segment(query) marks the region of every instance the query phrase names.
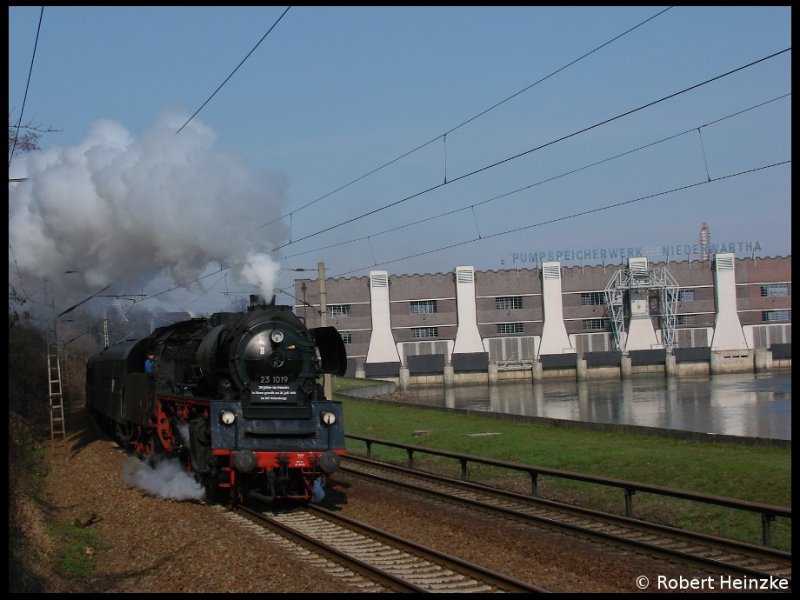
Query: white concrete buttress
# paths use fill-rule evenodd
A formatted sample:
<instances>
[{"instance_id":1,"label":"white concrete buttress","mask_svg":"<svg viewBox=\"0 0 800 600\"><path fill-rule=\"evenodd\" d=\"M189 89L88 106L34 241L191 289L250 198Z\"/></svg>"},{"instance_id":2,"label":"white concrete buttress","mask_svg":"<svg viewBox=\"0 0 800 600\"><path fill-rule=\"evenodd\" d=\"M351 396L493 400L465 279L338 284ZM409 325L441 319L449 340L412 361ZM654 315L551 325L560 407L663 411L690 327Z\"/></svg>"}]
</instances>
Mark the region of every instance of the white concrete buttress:
<instances>
[{"instance_id":1,"label":"white concrete buttress","mask_svg":"<svg viewBox=\"0 0 800 600\"><path fill-rule=\"evenodd\" d=\"M453 353L468 353L485 352L477 324L476 301L474 267L470 266L460 266L455 268L458 325Z\"/></svg>"},{"instance_id":2,"label":"white concrete buttress","mask_svg":"<svg viewBox=\"0 0 800 600\"><path fill-rule=\"evenodd\" d=\"M563 313L561 278L560 262L542 262L542 288L544 321L541 342L539 348L538 355L547 354L562 354L567 349L571 350L571 345L564 322Z\"/></svg>"},{"instance_id":3,"label":"white concrete buttress","mask_svg":"<svg viewBox=\"0 0 800 600\"><path fill-rule=\"evenodd\" d=\"M371 308L372 330L366 359L366 363L383 363L400 362L400 360L391 330L389 291L389 276L388 271L370 271L369 277Z\"/></svg>"},{"instance_id":4,"label":"white concrete buttress","mask_svg":"<svg viewBox=\"0 0 800 600\"><path fill-rule=\"evenodd\" d=\"M748 347L738 315L736 299L735 278L735 255L731 253L715 254L714 261L715 295L716 313L714 331L711 347L712 350L722 350L747 349Z\"/></svg>"}]
</instances>

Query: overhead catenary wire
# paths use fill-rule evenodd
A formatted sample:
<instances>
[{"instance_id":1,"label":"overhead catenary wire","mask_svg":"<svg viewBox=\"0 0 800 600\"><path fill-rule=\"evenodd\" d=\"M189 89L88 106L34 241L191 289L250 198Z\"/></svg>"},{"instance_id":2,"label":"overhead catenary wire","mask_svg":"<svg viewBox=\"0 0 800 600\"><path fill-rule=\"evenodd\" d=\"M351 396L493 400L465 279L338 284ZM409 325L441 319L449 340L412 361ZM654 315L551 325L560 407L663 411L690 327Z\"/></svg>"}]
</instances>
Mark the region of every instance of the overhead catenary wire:
<instances>
[{"instance_id":1,"label":"overhead catenary wire","mask_svg":"<svg viewBox=\"0 0 800 600\"><path fill-rule=\"evenodd\" d=\"M792 48L787 48L722 74L716 76L712 78L661 98L601 122L585 128L514 156L502 160L469 173L460 176L455 180L462 179L512 159L532 152L543 147L551 145L595 128L599 126L624 117L679 95L707 84L784 53L790 51ZM365 214L316 233L304 237L278 247L274 248L273 252L302 240L307 239L325 231L332 229L395 205L428 192L432 190L441 187L445 184L441 184L427 189ZM554 177L539 183L532 184L520 189L525 189L577 171L585 169L590 167L636 151L670 139L684 135L688 132L697 130L697 125L682 132L623 153L617 156L610 157ZM465 242L460 242L440 248L434 251L430 251L405 257L388 262L380 263L376 263L371 266L377 266L380 264L387 264L421 256L463 245L481 239L490 239L497 236L495 235L486 236ZM743 113L781 98L789 96L791 94L785 94L778 97L759 104L716 119L700 126L702 128ZM156 297L181 288L185 286L175 286L148 297ZM199 278L190 283L193 283L229 268L225 267ZM472 206L456 209L443 214L451 214L472 208ZM360 271L370 267L362 267L335 276L339 276ZM503 195L487 200L481 203L488 202L497 198L514 193L522 190L514 190ZM412 223L416 224L433 219L438 217L431 217ZM626 203L609 205L604 209L613 208ZM379 233L385 233L405 226L385 230ZM318 250L326 249L340 244L332 244ZM371 236L365 236L358 239L373 237L380 234L371 234ZM563 219L558 219L555 221L550 221L536 225L541 225L557 221ZM706 183L710 183L720 178L707 180ZM343 243L349 243L358 240L349 240ZM297 256L304 253L299 253L291 256ZM581 216L582 212L573 216ZM679 188L673 191L678 191L683 188ZM517 230L513 230L505 233L509 233Z\"/></svg>"},{"instance_id":2,"label":"overhead catenary wire","mask_svg":"<svg viewBox=\"0 0 800 600\"><path fill-rule=\"evenodd\" d=\"M204 296L209 292L215 288L221 281L226 280L227 274L228 273L224 273L221 277L214 282L211 286L204 290L195 297L192 301L187 303L187 306L189 306L197 301Z\"/></svg>"},{"instance_id":3,"label":"overhead catenary wire","mask_svg":"<svg viewBox=\"0 0 800 600\"><path fill-rule=\"evenodd\" d=\"M323 315L322 311L318 308L304 300L302 300L293 294L281 288L276 287L275 290L276 291L283 293L297 301L301 305L312 309L318 313L318 315Z\"/></svg>"},{"instance_id":4,"label":"overhead catenary wire","mask_svg":"<svg viewBox=\"0 0 800 600\"><path fill-rule=\"evenodd\" d=\"M704 144L703 141L702 130L698 127L697 129L701 150L704 161L704 165L706 170L707 178L710 181L711 178Z\"/></svg>"},{"instance_id":5,"label":"overhead catenary wire","mask_svg":"<svg viewBox=\"0 0 800 600\"><path fill-rule=\"evenodd\" d=\"M20 271L18 261L13 246L9 243L9 251L11 255L19 281L19 285L22 293L22 298L26 301L30 301L35 302L27 292L25 289L22 275ZM12 287L10 283L8 287Z\"/></svg>"},{"instance_id":6,"label":"overhead catenary wire","mask_svg":"<svg viewBox=\"0 0 800 600\"><path fill-rule=\"evenodd\" d=\"M44 7L42 5L40 12L34 46L25 89L23 100L20 111L19 119L16 128L11 150L9 154L9 166L10 168L13 156L17 143L25 106L27 98L35 59L43 17Z\"/></svg>"},{"instance_id":7,"label":"overhead catenary wire","mask_svg":"<svg viewBox=\"0 0 800 600\"><path fill-rule=\"evenodd\" d=\"M257 227L257 228L266 227L287 217L291 218L293 214L301 211L329 197L403 159L441 139L445 142L445 169L444 182L448 184L446 170L446 136L465 126L532 88L616 41L663 14L674 7L670 6L630 28L536 81L487 108L431 139L367 172L362 175L311 201L288 213L275 218Z\"/></svg>"},{"instance_id":8,"label":"overhead catenary wire","mask_svg":"<svg viewBox=\"0 0 800 600\"><path fill-rule=\"evenodd\" d=\"M694 188L712 183L792 163L788 160L757 167L714 178L707 177L706 180L603 206L495 233L481 236L479 229L476 238L457 242L433 249L381 262L376 260L370 239L379 233L359 238L369 240L373 264L332 275L332 277L341 277L369 269L424 256L485 240L491 239L529 229L584 216ZM549 181L632 153L687 134L734 117L789 96L788 93L713 120L659 140L556 176L544 181ZM444 214L473 209L479 205L543 183L539 182L511 192L465 207ZM291 293L281 288L275 288L305 306L314 307ZM390 231L413 225L409 224L385 231ZM414 223L427 221L442 215L438 215Z\"/></svg>"},{"instance_id":9,"label":"overhead catenary wire","mask_svg":"<svg viewBox=\"0 0 800 600\"><path fill-rule=\"evenodd\" d=\"M698 126L694 126L682 131L616 154L561 173L469 205L389 228L367 235L356 237L297 253L285 255L284 259L291 258L361 241L386 234L472 209L479 206L496 201L533 188L606 163L675 139L693 132L698 131L726 120L765 106L777 101L792 96L790 92L759 103L715 119ZM707 176L710 181L704 147L703 156L705 161Z\"/></svg>"},{"instance_id":10,"label":"overhead catenary wire","mask_svg":"<svg viewBox=\"0 0 800 600\"><path fill-rule=\"evenodd\" d=\"M636 113L704 86L791 51L789 47L720 74L629 110L545 143L458 176L444 183L440 183L395 201L309 234L275 247L273 251L278 250L355 222L433 191L535 152Z\"/></svg>"},{"instance_id":11,"label":"overhead catenary wire","mask_svg":"<svg viewBox=\"0 0 800 600\"><path fill-rule=\"evenodd\" d=\"M276 26L289 10L292 6L288 6L258 42L237 66L209 97L195 112L176 132L176 134L180 133L188 124L208 103L220 90L244 63Z\"/></svg>"},{"instance_id":12,"label":"overhead catenary wire","mask_svg":"<svg viewBox=\"0 0 800 600\"><path fill-rule=\"evenodd\" d=\"M97 296L102 292L110 288L113 284L109 284L97 292L94 293L85 299L75 304L56 315L56 318L60 317L70 312L76 308L80 306L86 302Z\"/></svg>"},{"instance_id":13,"label":"overhead catenary wire","mask_svg":"<svg viewBox=\"0 0 800 600\"><path fill-rule=\"evenodd\" d=\"M174 286L170 288L154 294L145 296L145 297L138 301L138 304L179 289L183 289L186 285L195 283L219 273L230 270L230 267L221 267L215 271L206 274L191 281L184 285ZM292 297L299 302L303 302L301 300L295 297L290 293L285 290L277 287L274 289ZM221 279L219 279L208 290L204 290L198 297L198 298L205 294L211 289L217 285ZM135 306L132 306L125 314L127 315Z\"/></svg>"},{"instance_id":14,"label":"overhead catenary wire","mask_svg":"<svg viewBox=\"0 0 800 600\"><path fill-rule=\"evenodd\" d=\"M722 176L685 185L623 201L531 224L526 225L500 232L454 243L441 247L386 261L373 265L363 266L349 271L336 274L331 277L339 277L366 270L373 267L386 265L439 252L461 246L510 234L537 227L567 220L660 197L670 194L753 173L780 166L791 164L791 159L757 167Z\"/></svg>"},{"instance_id":15,"label":"overhead catenary wire","mask_svg":"<svg viewBox=\"0 0 800 600\"><path fill-rule=\"evenodd\" d=\"M196 283L202 280L224 271L228 271L229 267L221 267L217 270L199 277L183 285L178 285L168 289L162 291L155 294L149 295L140 302L157 297L178 289L182 289L191 284Z\"/></svg>"},{"instance_id":16,"label":"overhead catenary wire","mask_svg":"<svg viewBox=\"0 0 800 600\"><path fill-rule=\"evenodd\" d=\"M548 144L552 144L558 141L560 141L567 138L582 132L587 131L592 128L596 127L609 122L615 119L620 118L637 110L641 110L646 107L674 96L680 93L682 93L700 85L704 85L702 84L697 84L696 86L692 86L692 88L688 88L685 90L680 91L682 92L676 92L676 93L649 104L638 108L618 116L611 119L609 119L601 123L596 124L591 127L587 128L564 137L553 141L548 143ZM462 175L456 179L463 179L463 178L481 171L492 167L517 157L532 152L537 149L538 149L544 146L540 146L540 147L529 150L524 153L510 157L494 164L483 167L483 168L473 172ZM750 63L750 65L745 65L745 66L730 72L726 74L721 75L704 83L708 83L725 75L733 73L746 67L757 63L753 62L755 63ZM174 287L169 290L166 290L155 295L153 297L163 294L176 289L179 287L184 287L182 286L178 286L178 287ZM332 228L327 228L329 229L324 230L303 238L301 238L301 240L309 238L307 237L312 237L330 229ZM781 53L790 50L790 48L775 54L769 57L760 60L766 60L766 59ZM378 211L376 210L361 216L356 218L362 218L370 214L375 214L373 213ZM335 226L333 227L337 227L339 226L357 219L353 219L349 220L344 223ZM300 240L292 240L292 244L297 242L300 241ZM392 206L400 202L396 202L389 206ZM280 248L284 247L289 244L286 244L286 245L278 247ZM214 274L212 272L211 274L205 276L203 277L209 276ZM415 197L421 194L417 194L417 195L411 197ZM450 180L452 181L450 182L454 181L456 180ZM761 61L757 61L755 62L759 62ZM435 187L439 187L441 186L437 186ZM432 188L430 189L434 189L436 188ZM383 208L388 208L388 205L387 207ZM379 209L377 210L381 210L383 209Z\"/></svg>"}]
</instances>

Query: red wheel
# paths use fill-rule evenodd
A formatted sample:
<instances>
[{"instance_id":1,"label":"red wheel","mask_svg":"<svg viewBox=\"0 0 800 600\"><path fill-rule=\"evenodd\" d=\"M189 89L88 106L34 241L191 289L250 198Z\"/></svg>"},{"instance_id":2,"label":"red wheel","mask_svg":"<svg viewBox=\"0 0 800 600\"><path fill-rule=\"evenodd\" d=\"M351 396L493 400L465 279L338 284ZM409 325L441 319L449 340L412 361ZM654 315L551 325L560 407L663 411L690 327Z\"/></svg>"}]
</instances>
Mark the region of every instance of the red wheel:
<instances>
[{"instance_id":1,"label":"red wheel","mask_svg":"<svg viewBox=\"0 0 800 600\"><path fill-rule=\"evenodd\" d=\"M144 457L150 466L154 468L160 449L160 445L154 434L150 432L148 439L146 439L144 447Z\"/></svg>"}]
</instances>

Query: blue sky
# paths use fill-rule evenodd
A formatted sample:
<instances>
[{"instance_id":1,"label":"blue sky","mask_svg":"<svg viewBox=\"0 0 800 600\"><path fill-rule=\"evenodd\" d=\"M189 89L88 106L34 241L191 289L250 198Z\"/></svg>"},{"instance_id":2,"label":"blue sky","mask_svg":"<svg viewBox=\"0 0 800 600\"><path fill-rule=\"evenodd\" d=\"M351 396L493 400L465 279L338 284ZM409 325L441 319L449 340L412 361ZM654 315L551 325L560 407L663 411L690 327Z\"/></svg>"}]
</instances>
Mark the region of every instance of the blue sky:
<instances>
[{"instance_id":1,"label":"blue sky","mask_svg":"<svg viewBox=\"0 0 800 600\"><path fill-rule=\"evenodd\" d=\"M291 291L295 268L314 268L322 260L331 276L363 276L372 268L398 273L446 272L462 264L481 270L532 266L531 257L560 252L563 265L594 264L600 250L677 248L697 244L701 222L709 225L712 243L753 244L759 256L790 254L791 51L625 116L620 115L791 47L791 7L674 7L584 58L580 58L668 7L292 7L236 72L180 134L174 134L235 69L287 7L50 7L45 8L21 122L60 130L40 137L43 159L15 154L9 176L31 178L11 191L11 278L27 270L34 279L78 269L65 291L79 298L108 283L153 296L176 285L187 288L157 296L162 305L201 311L223 310L229 298L219 292L253 289L259 277L246 279L243 264L256 265L256 255L271 254L281 268L268 283ZM40 7L9 7L9 122L19 119L35 42ZM39 257L30 242L36 228L58 240ZM70 217L91 212L94 231ZM739 244L739 257L753 253Z\"/></svg>"}]
</instances>

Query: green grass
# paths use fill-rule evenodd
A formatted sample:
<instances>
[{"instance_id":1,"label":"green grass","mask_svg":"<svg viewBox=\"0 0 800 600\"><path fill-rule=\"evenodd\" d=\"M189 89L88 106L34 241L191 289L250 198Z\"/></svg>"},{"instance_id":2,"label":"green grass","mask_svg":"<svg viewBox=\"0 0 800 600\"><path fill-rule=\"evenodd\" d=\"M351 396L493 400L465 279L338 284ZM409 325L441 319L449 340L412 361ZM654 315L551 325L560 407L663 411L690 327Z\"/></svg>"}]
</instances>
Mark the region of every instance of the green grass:
<instances>
[{"instance_id":1,"label":"green grass","mask_svg":"<svg viewBox=\"0 0 800 600\"><path fill-rule=\"evenodd\" d=\"M598 432L426 409L397 404L393 405L339 396L343 401L346 433L532 465L662 486L780 506L791 506L791 449L676 440L662 437ZM759 543L761 538L760 515L639 492L634 497L634 514L638 517L693 530ZM555 498L620 514L624 513L624 497L621 489L541 476L538 486L540 496ZM531 490L527 474L514 474L476 465L470 467L470 477L493 482L524 492ZM790 520L778 518L773 524L773 546L790 548ZM415 455L415 462L424 461L433 467L451 469L456 476L461 472L457 461L450 459L424 459L424 455ZM407 458L405 451L373 447L373 456L404 463ZM365 443L348 439L347 444L350 453L365 454ZM488 432L501 435L471 437L466 434ZM340 381L340 391L348 384Z\"/></svg>"},{"instance_id":2,"label":"green grass","mask_svg":"<svg viewBox=\"0 0 800 600\"><path fill-rule=\"evenodd\" d=\"M52 534L57 543L57 564L59 569L66 578L85 579L91 574L93 566L91 556L87 555L86 548L96 550L99 539L98 533L89 528L81 528L71 523L58 525L53 528Z\"/></svg>"},{"instance_id":3,"label":"green grass","mask_svg":"<svg viewBox=\"0 0 800 600\"><path fill-rule=\"evenodd\" d=\"M332 376L332 388L334 392L340 392L349 389L386 384L386 382L380 380L362 379L348 378Z\"/></svg>"},{"instance_id":4,"label":"green grass","mask_svg":"<svg viewBox=\"0 0 800 600\"><path fill-rule=\"evenodd\" d=\"M62 575L71 579L85 579L92 573L92 558L86 552L86 548L98 549L99 534L89 528L81 528L72 523L52 523L52 508L46 500L45 477L47 470L47 457L52 451L49 441L45 441L38 444L19 445L17 449L20 477L25 480L15 483L25 490L26 496L34 501L44 512L50 522L48 526L48 534L55 543L57 567ZM42 560L34 550L33 560Z\"/></svg>"},{"instance_id":5,"label":"green grass","mask_svg":"<svg viewBox=\"0 0 800 600\"><path fill-rule=\"evenodd\" d=\"M28 479L32 487L33 493L36 498L40 498L44 491L45 459L46 453L50 451L48 446L43 444L29 448L24 461L24 468L29 475Z\"/></svg>"}]
</instances>

